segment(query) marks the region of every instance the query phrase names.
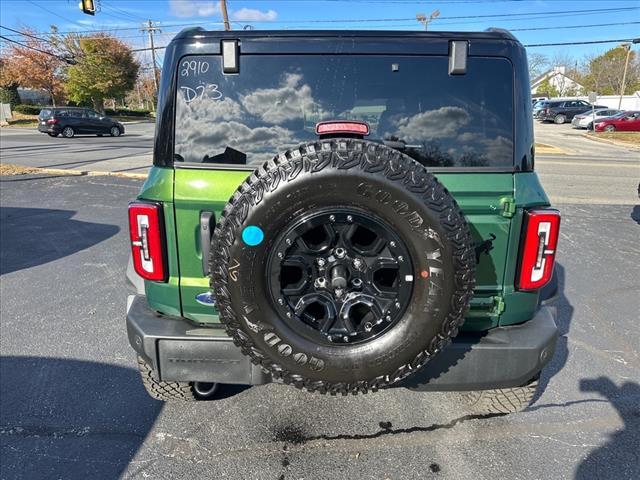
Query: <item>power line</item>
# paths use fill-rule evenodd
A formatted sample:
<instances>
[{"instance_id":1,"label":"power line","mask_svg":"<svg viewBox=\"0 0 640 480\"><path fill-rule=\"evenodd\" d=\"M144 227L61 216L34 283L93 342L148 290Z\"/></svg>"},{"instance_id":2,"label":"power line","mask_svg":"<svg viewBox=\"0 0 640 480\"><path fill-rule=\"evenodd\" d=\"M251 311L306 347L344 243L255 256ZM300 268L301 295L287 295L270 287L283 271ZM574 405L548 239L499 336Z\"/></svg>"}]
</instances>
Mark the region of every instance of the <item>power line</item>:
<instances>
[{"instance_id":1,"label":"power line","mask_svg":"<svg viewBox=\"0 0 640 480\"><path fill-rule=\"evenodd\" d=\"M563 26L547 27L533 27L523 28L509 29L509 31L534 31L543 30L566 29L589 28L595 27L612 26L627 25L640 24L640 21L633 22L628 22L606 23L600 24L578 25Z\"/></svg>"},{"instance_id":2,"label":"power line","mask_svg":"<svg viewBox=\"0 0 640 480\"><path fill-rule=\"evenodd\" d=\"M619 8L599 9L568 10L562 11L540 12L515 13L480 15L450 16L441 16L438 20L476 19L483 18L503 18L533 16L544 16L566 14L614 12L622 11L639 10L640 7L617 7ZM357 19L326 19L322 20L318 19L298 20L255 20L250 23L271 23L275 24L286 23L350 23L385 22L406 21L415 20L415 17L404 17L402 18L379 18Z\"/></svg>"},{"instance_id":3,"label":"power line","mask_svg":"<svg viewBox=\"0 0 640 480\"><path fill-rule=\"evenodd\" d=\"M56 58L69 64L75 64L74 60L70 58L65 58L47 51L36 48L8 38L4 36L0 35L0 39L16 44L22 47L48 55Z\"/></svg>"},{"instance_id":4,"label":"power line","mask_svg":"<svg viewBox=\"0 0 640 480\"><path fill-rule=\"evenodd\" d=\"M51 10L31 0L26 0L30 3L40 8L57 17L80 26L78 23L70 19L60 15L54 11Z\"/></svg>"},{"instance_id":5,"label":"power line","mask_svg":"<svg viewBox=\"0 0 640 480\"><path fill-rule=\"evenodd\" d=\"M123 15L126 16L135 21L144 21L144 18L142 16L136 15L109 3L110 4L106 4L106 0L102 0L101 3L103 6L109 8L109 9L114 11L119 12Z\"/></svg>"},{"instance_id":6,"label":"power line","mask_svg":"<svg viewBox=\"0 0 640 480\"><path fill-rule=\"evenodd\" d=\"M586 41L574 42L547 43L537 44L528 44L523 46L528 47L535 47L558 46L566 46L577 45L596 44L615 43L626 42L630 42L634 39L630 38L625 39L607 40Z\"/></svg>"},{"instance_id":7,"label":"power line","mask_svg":"<svg viewBox=\"0 0 640 480\"><path fill-rule=\"evenodd\" d=\"M616 7L618 8L600 9L566 10L562 11L514 13L502 14L480 15L452 16L443 16L438 19L439 24L443 20L474 19L505 18L509 18L513 21L524 20L529 20L533 17L546 19L550 16L580 15L596 13L612 13L616 12L640 10L640 7ZM299 24L346 23L371 23L404 22L415 21L415 17L404 17L402 18L379 18L357 19L333 19L271 20L257 20L249 23L287 24ZM136 30L140 27L115 27L96 30L83 30L84 33L96 33L106 31L117 31ZM223 22L202 22L200 23L165 24L166 27L185 27L207 25L218 25ZM79 33L76 31L69 31L65 32L57 32L62 34L69 33ZM50 32L38 32L39 35L50 35ZM529 18L512 18L514 17L531 17ZM454 22L461 25L464 22Z\"/></svg>"},{"instance_id":8,"label":"power line","mask_svg":"<svg viewBox=\"0 0 640 480\"><path fill-rule=\"evenodd\" d=\"M506 27L500 27L512 32L526 31L549 30L579 29L598 27L627 25L640 24L640 22L616 22L614 23L591 24L579 25L565 25L561 26L541 27L514 28ZM410 23L402 24L396 24L392 26L396 27L415 27L415 22ZM385 26L380 28L386 28Z\"/></svg>"},{"instance_id":9,"label":"power line","mask_svg":"<svg viewBox=\"0 0 640 480\"><path fill-rule=\"evenodd\" d=\"M46 43L50 43L50 41L30 34L29 33L21 32L17 30L7 27L0 25L0 28L2 28L16 33L22 36L24 36L41 41Z\"/></svg>"},{"instance_id":10,"label":"power line","mask_svg":"<svg viewBox=\"0 0 640 480\"><path fill-rule=\"evenodd\" d=\"M577 25L568 25L543 27L512 28L504 27L511 32L526 31L551 30L577 29L614 26L629 25L640 24L640 22L616 22L612 23L589 24ZM0 25L0 27L16 33L18 34L12 36L27 36L45 42L49 42L49 40L38 37L28 34ZM119 40L128 39L139 38L139 35L127 35L123 36L116 36ZM394 27L414 27L416 26L415 22L399 25L394 25ZM166 31L161 34L164 35L177 35L180 31ZM83 39L89 39L102 40L104 37L99 37L83 36ZM63 32L43 32L52 35L56 33L65 33ZM82 33L73 31L67 33ZM339 2L343 0L335 0ZM100 33L104 31L96 31ZM12 35L5 35L8 37Z\"/></svg>"}]
</instances>

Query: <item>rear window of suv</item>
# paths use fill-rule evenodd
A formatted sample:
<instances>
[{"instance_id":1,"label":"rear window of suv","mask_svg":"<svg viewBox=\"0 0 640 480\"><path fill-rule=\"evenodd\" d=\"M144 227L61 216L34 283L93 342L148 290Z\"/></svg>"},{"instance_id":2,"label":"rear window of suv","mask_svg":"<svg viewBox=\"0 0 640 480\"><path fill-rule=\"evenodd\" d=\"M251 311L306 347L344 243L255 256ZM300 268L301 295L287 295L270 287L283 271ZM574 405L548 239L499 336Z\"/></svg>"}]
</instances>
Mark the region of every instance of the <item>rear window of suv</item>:
<instances>
[{"instance_id":1,"label":"rear window of suv","mask_svg":"<svg viewBox=\"0 0 640 480\"><path fill-rule=\"evenodd\" d=\"M194 163L242 163L253 165L264 162L283 150L317 139L315 123L328 120L363 120L369 124L371 133L366 139L386 143L400 149L423 164L438 167L513 167L513 70L509 61L501 58L468 58L466 75L448 75L448 57L364 55L339 56L246 55L241 57L239 75L223 75L218 56L186 56L179 62L175 118L175 161Z\"/></svg>"}]
</instances>

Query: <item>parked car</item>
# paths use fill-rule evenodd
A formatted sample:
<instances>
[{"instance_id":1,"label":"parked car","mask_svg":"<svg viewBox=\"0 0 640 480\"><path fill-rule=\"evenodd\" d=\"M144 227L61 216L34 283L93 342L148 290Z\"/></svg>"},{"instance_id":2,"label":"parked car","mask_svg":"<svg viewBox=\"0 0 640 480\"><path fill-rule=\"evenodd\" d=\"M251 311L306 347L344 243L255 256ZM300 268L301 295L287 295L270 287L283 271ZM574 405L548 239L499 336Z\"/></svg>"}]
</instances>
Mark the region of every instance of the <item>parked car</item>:
<instances>
[{"instance_id":1,"label":"parked car","mask_svg":"<svg viewBox=\"0 0 640 480\"><path fill-rule=\"evenodd\" d=\"M533 104L532 109L532 113L534 118L537 118L541 110L547 106L548 100L538 100Z\"/></svg>"},{"instance_id":2,"label":"parked car","mask_svg":"<svg viewBox=\"0 0 640 480\"><path fill-rule=\"evenodd\" d=\"M131 255L127 275L136 291L128 298L126 319L129 342L137 354L142 382L151 396L161 400L212 399L219 384L259 384L274 382L324 394L368 393L395 385L419 391L466 390L474 410L506 413L524 410L534 398L540 372L553 356L558 334L555 309L545 302L554 291L553 269L560 224L560 213L552 208L534 169L530 89L525 48L509 32L495 29L480 33L404 32L208 31L198 28L181 31L167 47L159 97L153 166L135 201L129 205ZM469 55L469 43L482 45L481 55Z\"/></svg>"},{"instance_id":3,"label":"parked car","mask_svg":"<svg viewBox=\"0 0 640 480\"><path fill-rule=\"evenodd\" d=\"M582 100L549 100L546 104L539 112L537 118L542 121L552 121L557 124L563 124L568 120L572 120L575 115L582 113L593 108L591 104ZM605 106L601 106L595 105L594 108L608 108Z\"/></svg>"},{"instance_id":4,"label":"parked car","mask_svg":"<svg viewBox=\"0 0 640 480\"><path fill-rule=\"evenodd\" d=\"M67 138L71 138L78 134L110 135L116 137L124 135L125 129L122 123L100 114L92 109L75 107L52 107L41 110L38 117L39 121L38 130L53 137L60 135Z\"/></svg>"},{"instance_id":5,"label":"parked car","mask_svg":"<svg viewBox=\"0 0 640 480\"><path fill-rule=\"evenodd\" d=\"M597 109L593 112L589 110L581 114L575 115L571 123L576 128L583 128L592 129L593 125L594 117L596 121L604 120L604 118L611 117L620 113L620 110L608 108L602 109Z\"/></svg>"},{"instance_id":6,"label":"parked car","mask_svg":"<svg viewBox=\"0 0 640 480\"><path fill-rule=\"evenodd\" d=\"M595 126L595 131L600 132L606 131L607 132L619 131L634 132L640 131L640 111L624 111L614 117L606 118L600 121L596 121Z\"/></svg>"}]
</instances>

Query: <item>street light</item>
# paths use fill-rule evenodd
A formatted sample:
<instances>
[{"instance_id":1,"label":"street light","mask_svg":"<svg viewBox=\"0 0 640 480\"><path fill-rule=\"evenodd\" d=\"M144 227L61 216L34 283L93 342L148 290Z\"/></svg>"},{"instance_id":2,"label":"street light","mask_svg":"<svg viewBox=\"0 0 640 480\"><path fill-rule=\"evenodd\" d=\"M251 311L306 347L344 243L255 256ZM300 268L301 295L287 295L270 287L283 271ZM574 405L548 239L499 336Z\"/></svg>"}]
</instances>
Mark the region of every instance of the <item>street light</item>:
<instances>
[{"instance_id":1,"label":"street light","mask_svg":"<svg viewBox=\"0 0 640 480\"><path fill-rule=\"evenodd\" d=\"M424 13L418 13L416 16L417 21L423 24L425 31L428 29L428 24L440 15L440 11L438 10L434 10L430 15L428 19Z\"/></svg>"},{"instance_id":2,"label":"street light","mask_svg":"<svg viewBox=\"0 0 640 480\"><path fill-rule=\"evenodd\" d=\"M626 85L626 77L632 44L636 44L640 43L640 38L635 38L630 42L626 42L619 45L623 48L627 50L626 57L622 80L618 109L619 110L621 109L621 105Z\"/></svg>"}]
</instances>

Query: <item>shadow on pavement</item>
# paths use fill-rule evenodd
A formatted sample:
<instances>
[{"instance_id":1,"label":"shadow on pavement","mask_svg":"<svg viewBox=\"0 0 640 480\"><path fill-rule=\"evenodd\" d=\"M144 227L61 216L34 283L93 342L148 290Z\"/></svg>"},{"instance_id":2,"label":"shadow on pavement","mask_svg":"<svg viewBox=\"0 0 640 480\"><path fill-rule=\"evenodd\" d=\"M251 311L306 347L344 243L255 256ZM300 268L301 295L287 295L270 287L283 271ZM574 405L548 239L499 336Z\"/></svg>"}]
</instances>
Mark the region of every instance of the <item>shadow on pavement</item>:
<instances>
[{"instance_id":1,"label":"shadow on pavement","mask_svg":"<svg viewBox=\"0 0 640 480\"><path fill-rule=\"evenodd\" d=\"M594 392L604 396L616 410L624 424L623 428L613 433L606 444L592 451L579 466L576 472L576 478L581 480L606 478L617 479L640 479L640 450L639 446L640 418L640 384L632 382L627 382L618 387L607 376L591 379L582 379L579 384L582 392Z\"/></svg>"},{"instance_id":2,"label":"shadow on pavement","mask_svg":"<svg viewBox=\"0 0 640 480\"><path fill-rule=\"evenodd\" d=\"M0 399L0 438L2 450L2 463L0 477L32 479L49 478L76 478L109 479L118 478L129 464L140 447L162 409L162 403L152 399L144 392L136 370L107 364L59 358L0 356L0 388L2 392Z\"/></svg>"},{"instance_id":3,"label":"shadow on pavement","mask_svg":"<svg viewBox=\"0 0 640 480\"><path fill-rule=\"evenodd\" d=\"M556 345L554 356L541 372L538 388L532 404L537 401L547 388L551 378L560 372L566 365L569 357L568 342L567 336L570 330L570 325L573 317L574 309L565 294L566 276L566 271L563 265L556 262L554 269L554 275L557 279L557 291L554 297L545 303L556 308L557 312L556 324L557 324L559 336ZM531 407L527 410L534 410L545 407L545 405L540 405Z\"/></svg>"},{"instance_id":4,"label":"shadow on pavement","mask_svg":"<svg viewBox=\"0 0 640 480\"><path fill-rule=\"evenodd\" d=\"M0 221L2 228L0 232L0 275L47 263L67 256L90 247L107 239L116 234L121 229L115 225L86 222L72 219L76 212L72 210L60 210L36 208L0 207Z\"/></svg>"}]
</instances>

